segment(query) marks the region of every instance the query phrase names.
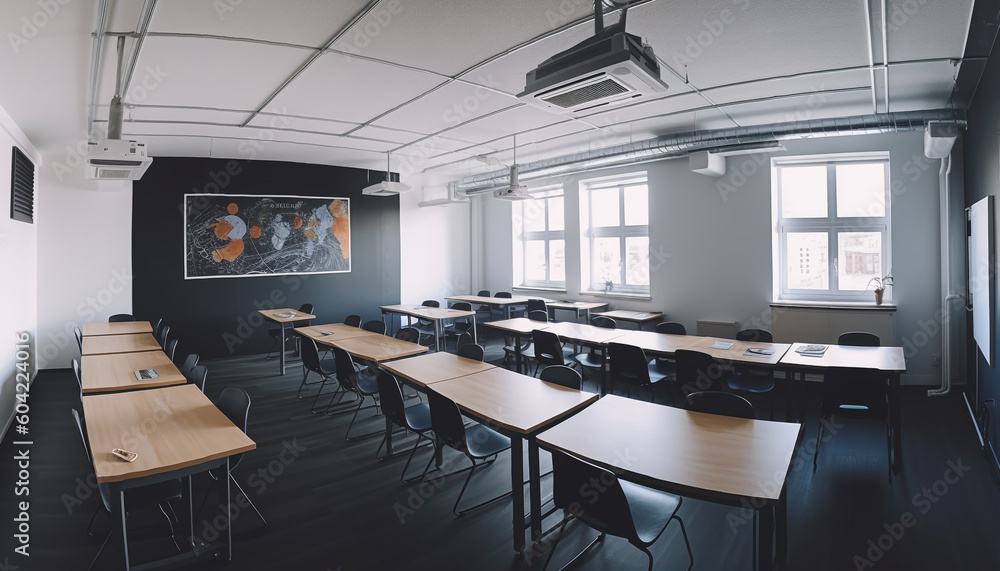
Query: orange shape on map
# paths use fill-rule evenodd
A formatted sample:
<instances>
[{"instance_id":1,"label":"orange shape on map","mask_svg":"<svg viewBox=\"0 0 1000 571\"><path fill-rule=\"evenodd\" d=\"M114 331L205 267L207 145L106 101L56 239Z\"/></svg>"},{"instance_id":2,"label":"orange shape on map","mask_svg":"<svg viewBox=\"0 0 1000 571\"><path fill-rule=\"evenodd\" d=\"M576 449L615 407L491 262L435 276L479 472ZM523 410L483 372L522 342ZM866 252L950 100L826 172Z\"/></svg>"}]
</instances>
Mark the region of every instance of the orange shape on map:
<instances>
[{"instance_id":1,"label":"orange shape on map","mask_svg":"<svg viewBox=\"0 0 1000 571\"><path fill-rule=\"evenodd\" d=\"M249 232L250 236L255 239L260 238L262 232L260 227L255 225L250 227Z\"/></svg>"},{"instance_id":2,"label":"orange shape on map","mask_svg":"<svg viewBox=\"0 0 1000 571\"><path fill-rule=\"evenodd\" d=\"M311 229L305 229L303 233L305 237L309 240L315 240L316 236L315 232Z\"/></svg>"},{"instance_id":3,"label":"orange shape on map","mask_svg":"<svg viewBox=\"0 0 1000 571\"><path fill-rule=\"evenodd\" d=\"M298 229L302 227L303 223L302 217L296 216L293 221L293 225L292 223L294 229Z\"/></svg>"},{"instance_id":4,"label":"orange shape on map","mask_svg":"<svg viewBox=\"0 0 1000 571\"><path fill-rule=\"evenodd\" d=\"M347 217L339 216L334 218L331 230L340 242L342 255L345 260L350 259L350 243L349 220Z\"/></svg>"},{"instance_id":5,"label":"orange shape on map","mask_svg":"<svg viewBox=\"0 0 1000 571\"><path fill-rule=\"evenodd\" d=\"M235 215L238 211L238 206L234 203L230 203L227 207L227 212L232 215Z\"/></svg>"},{"instance_id":6,"label":"orange shape on map","mask_svg":"<svg viewBox=\"0 0 1000 571\"><path fill-rule=\"evenodd\" d=\"M229 234L234 228L230 223L224 220L220 220L219 222L213 225L211 224L207 227L214 228L214 232L215 236L221 240L227 239Z\"/></svg>"},{"instance_id":7,"label":"orange shape on map","mask_svg":"<svg viewBox=\"0 0 1000 571\"><path fill-rule=\"evenodd\" d=\"M213 260L220 263L222 260L233 261L244 251L244 245L243 240L234 240L221 249L214 250L212 253Z\"/></svg>"}]
</instances>

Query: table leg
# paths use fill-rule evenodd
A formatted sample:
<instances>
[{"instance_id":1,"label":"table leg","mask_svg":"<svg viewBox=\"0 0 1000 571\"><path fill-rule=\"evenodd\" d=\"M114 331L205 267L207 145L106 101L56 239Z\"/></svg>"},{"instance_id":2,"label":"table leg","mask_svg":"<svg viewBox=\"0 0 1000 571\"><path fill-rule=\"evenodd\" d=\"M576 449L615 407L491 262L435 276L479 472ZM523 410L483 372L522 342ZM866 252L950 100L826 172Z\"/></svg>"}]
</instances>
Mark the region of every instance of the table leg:
<instances>
[{"instance_id":1,"label":"table leg","mask_svg":"<svg viewBox=\"0 0 1000 571\"><path fill-rule=\"evenodd\" d=\"M532 542L534 544L540 541L542 537L541 485L540 480L540 471L539 448L536 440L532 436L528 442L529 484L529 512L531 535Z\"/></svg>"},{"instance_id":2,"label":"table leg","mask_svg":"<svg viewBox=\"0 0 1000 571\"><path fill-rule=\"evenodd\" d=\"M774 506L775 514L775 526L776 562L781 568L785 567L787 555L787 534L788 530L787 509L787 483L783 488L779 497L778 503Z\"/></svg>"},{"instance_id":3,"label":"table leg","mask_svg":"<svg viewBox=\"0 0 1000 571\"><path fill-rule=\"evenodd\" d=\"M511 478L513 509L513 533L514 549L516 553L521 554L525 549L525 513L523 487L523 441L517 434L511 440Z\"/></svg>"},{"instance_id":4,"label":"table leg","mask_svg":"<svg viewBox=\"0 0 1000 571\"><path fill-rule=\"evenodd\" d=\"M522 368L522 361L521 340L521 336L519 332L514 334L515 350L515 361L516 371L521 374Z\"/></svg>"},{"instance_id":5,"label":"table leg","mask_svg":"<svg viewBox=\"0 0 1000 571\"><path fill-rule=\"evenodd\" d=\"M279 366L280 374L284 376L285 372L285 323L280 324L281 332L280 330L279 349Z\"/></svg>"},{"instance_id":6,"label":"table leg","mask_svg":"<svg viewBox=\"0 0 1000 571\"><path fill-rule=\"evenodd\" d=\"M440 352L440 342L441 332L443 328L443 320L436 319L432 321L434 325L435 345L435 351Z\"/></svg>"},{"instance_id":7,"label":"table leg","mask_svg":"<svg viewBox=\"0 0 1000 571\"><path fill-rule=\"evenodd\" d=\"M897 373L890 376L890 421L892 429L892 467L893 471L898 473L900 469L901 441L901 423L899 397L900 375Z\"/></svg>"},{"instance_id":8,"label":"table leg","mask_svg":"<svg viewBox=\"0 0 1000 571\"><path fill-rule=\"evenodd\" d=\"M230 462L227 456L225 467L225 473L219 477L224 478L226 483L227 529L227 561L232 561L232 522L231 497L230 482L231 478L229 470L230 470Z\"/></svg>"},{"instance_id":9,"label":"table leg","mask_svg":"<svg viewBox=\"0 0 1000 571\"><path fill-rule=\"evenodd\" d=\"M123 545L126 571L130 570L130 561L127 534L127 523L126 521L127 515L124 496L124 490L119 488L118 492L111 497L117 497L117 505L120 516L120 528ZM112 513L114 513L114 501L113 499Z\"/></svg>"},{"instance_id":10,"label":"table leg","mask_svg":"<svg viewBox=\"0 0 1000 571\"><path fill-rule=\"evenodd\" d=\"M756 550L756 559L754 562L754 569L761 571L772 569L774 562L774 552L773 547L775 518L773 506L765 506L757 511L757 518L756 537L757 541Z\"/></svg>"}]
</instances>

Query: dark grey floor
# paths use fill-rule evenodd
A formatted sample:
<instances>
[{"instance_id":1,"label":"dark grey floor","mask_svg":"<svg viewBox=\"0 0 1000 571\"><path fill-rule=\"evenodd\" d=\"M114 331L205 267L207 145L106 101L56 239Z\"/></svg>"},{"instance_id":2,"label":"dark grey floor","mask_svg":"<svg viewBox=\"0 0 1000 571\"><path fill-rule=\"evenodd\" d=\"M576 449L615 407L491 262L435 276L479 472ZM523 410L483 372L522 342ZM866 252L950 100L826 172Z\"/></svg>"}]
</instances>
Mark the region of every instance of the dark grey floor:
<instances>
[{"instance_id":1,"label":"dark grey floor","mask_svg":"<svg viewBox=\"0 0 1000 571\"><path fill-rule=\"evenodd\" d=\"M451 477L435 485L402 485L398 479L405 455L379 462L374 456L379 436L348 443L343 439L349 416L310 415L308 401L294 398L301 374L296 362L284 377L276 375L277 364L258 355L209 361L208 395L214 397L227 386L244 387L252 397L249 434L259 445L235 471L238 479L268 520L267 528L246 508L234 520L235 547L230 569L454 569L497 570L541 568L538 559L529 564L513 555L510 502L504 502L456 519L450 511L464 476ZM888 570L961 569L994 571L1000 568L1000 493L982 454L961 395L927 398L924 389L908 388L903 391L903 470L887 484L884 431L878 423L848 423L822 446L818 472L812 473L810 451L804 449L789 478L789 569L816 570L884 569ZM75 382L69 370L42 372L33 384L31 398L30 559L14 554L15 479L13 434L8 434L0 447L0 570L87 569L108 527L106 516L98 514L95 538L85 534L86 525L98 502L85 483L90 471L69 412L76 396ZM739 510L687 499L679 512L687 525L698 570L750 570L751 530ZM174 552L160 512L139 510L130 515L131 551L138 561ZM583 558L579 569L645 569L645 556L622 540L610 538ZM671 527L653 547L658 569L686 569L688 563L677 527ZM473 479L470 500L509 486L509 459L503 458ZM561 565L596 534L572 524L552 563ZM196 535L211 535L211 523L222 513L213 495L195 521ZM113 540L94 568L121 569L123 560L120 541ZM815 435L815 401L812 397L804 443ZM200 500L208 482L207 476L195 480L195 497ZM380 429L382 420L367 417L361 429ZM489 344L488 359L501 356L496 338ZM430 451L420 450L414 469L421 469ZM220 561L196 565L197 569L218 569Z\"/></svg>"}]
</instances>

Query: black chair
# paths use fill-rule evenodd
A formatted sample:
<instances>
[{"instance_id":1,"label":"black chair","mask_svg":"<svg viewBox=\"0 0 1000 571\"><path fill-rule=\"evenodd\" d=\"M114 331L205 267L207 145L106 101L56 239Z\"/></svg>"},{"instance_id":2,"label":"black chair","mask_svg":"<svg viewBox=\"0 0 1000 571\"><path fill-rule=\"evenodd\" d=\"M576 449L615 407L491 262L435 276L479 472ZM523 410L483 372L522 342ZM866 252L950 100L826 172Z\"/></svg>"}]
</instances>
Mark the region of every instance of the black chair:
<instances>
[{"instance_id":1,"label":"black chair","mask_svg":"<svg viewBox=\"0 0 1000 571\"><path fill-rule=\"evenodd\" d=\"M356 371L354 361L349 353L337 347L333 347L336 375L342 391L354 393L357 398L357 406L353 407L353 415L344 438L349 441L377 434L377 431L355 437L351 437L351 430L359 412L364 408L378 407L376 397L380 391L375 376L359 376ZM349 412L351 408L341 411L335 411L329 410L337 404L332 401L327 408L328 414L335 414L339 412ZM371 397L374 403L369 407L362 407L366 397Z\"/></svg>"},{"instance_id":2,"label":"black chair","mask_svg":"<svg viewBox=\"0 0 1000 571\"><path fill-rule=\"evenodd\" d=\"M508 365L511 363L516 363L516 358L517 348L515 344L516 337L504 335L504 341L505 343L503 348L504 354L503 365ZM531 338L530 337L521 344L520 350L522 357L522 362L525 366L525 373L528 369L528 364L534 357L534 351ZM547 313L537 311L527 316L531 321L548 322L548 317Z\"/></svg>"},{"instance_id":3,"label":"black chair","mask_svg":"<svg viewBox=\"0 0 1000 571\"><path fill-rule=\"evenodd\" d=\"M171 362L175 360L176 350L178 343L178 339L172 339L167 342L165 349L164 347L164 352L167 356Z\"/></svg>"},{"instance_id":4,"label":"black chair","mask_svg":"<svg viewBox=\"0 0 1000 571\"><path fill-rule=\"evenodd\" d=\"M416 323L411 326L420 332L420 341L417 342L423 344L424 340L424 337L430 337L433 341L435 334L435 326L433 321L418 318ZM436 300L424 300L421 305L427 307L440 308L440 303Z\"/></svg>"},{"instance_id":5,"label":"black chair","mask_svg":"<svg viewBox=\"0 0 1000 571\"><path fill-rule=\"evenodd\" d=\"M685 403L688 410L700 412L749 419L755 419L753 405L746 399L736 394L718 391L702 391L688 394Z\"/></svg>"},{"instance_id":6,"label":"black chair","mask_svg":"<svg viewBox=\"0 0 1000 571\"><path fill-rule=\"evenodd\" d=\"M108 319L108 323L123 322L132 322L136 320L132 314L122 314L117 314L111 315Z\"/></svg>"},{"instance_id":7,"label":"black chair","mask_svg":"<svg viewBox=\"0 0 1000 571\"><path fill-rule=\"evenodd\" d=\"M163 325L161 328L159 333L156 338L162 349L166 350L169 339L170 327L169 325Z\"/></svg>"},{"instance_id":8,"label":"black chair","mask_svg":"<svg viewBox=\"0 0 1000 571\"><path fill-rule=\"evenodd\" d=\"M483 347L474 343L467 343L460 346L457 350L457 355L463 357L479 361L483 361L485 357L485 351Z\"/></svg>"},{"instance_id":9,"label":"black chair","mask_svg":"<svg viewBox=\"0 0 1000 571\"><path fill-rule=\"evenodd\" d=\"M82 331L79 326L74 326L73 330L75 338L77 342L79 351L80 351L82 355L82 348L83 338Z\"/></svg>"},{"instance_id":10,"label":"black chair","mask_svg":"<svg viewBox=\"0 0 1000 571\"><path fill-rule=\"evenodd\" d=\"M346 325L354 327L360 327L362 323L362 319L360 315L355 315L351 314L353 315L348 315L345 319L343 323Z\"/></svg>"},{"instance_id":11,"label":"black chair","mask_svg":"<svg viewBox=\"0 0 1000 571\"><path fill-rule=\"evenodd\" d=\"M311 338L304 338L301 346L302 352L303 378L297 392L297 398L302 398L301 393L304 387L318 383L320 385L310 408L313 413L322 412L316 407L326 383L335 375L336 371L334 359L322 358L319 353L315 340ZM321 378L317 381L308 382L309 372L317 373ZM335 399L339 391L339 387L331 396L331 404Z\"/></svg>"},{"instance_id":12,"label":"black chair","mask_svg":"<svg viewBox=\"0 0 1000 571\"><path fill-rule=\"evenodd\" d=\"M727 382L729 390L750 395L756 395L770 393L775 390L776 384L773 370L742 366L736 368L735 373ZM770 343L774 340L770 331L759 329L743 329L736 334L736 340L740 341ZM773 398L768 398L770 410L769 417L773 419L774 411Z\"/></svg>"},{"instance_id":13,"label":"black chair","mask_svg":"<svg viewBox=\"0 0 1000 571\"><path fill-rule=\"evenodd\" d=\"M835 416L844 418L868 420L877 420L886 424L886 439L888 463L888 481L892 483L892 428L889 415L889 384L887 376L882 372L875 370L844 368L830 368L825 371L822 392L816 448L814 452L813 471L817 468L818 456L826 423L833 420ZM851 346L880 346L880 338L875 334L855 331L842 334L837 344Z\"/></svg>"},{"instance_id":14,"label":"black chair","mask_svg":"<svg viewBox=\"0 0 1000 571\"><path fill-rule=\"evenodd\" d=\"M553 463L553 499L556 507L564 510L565 514L543 568L547 567L564 533L569 520L575 518L584 524L600 532L599 536L562 568L568 568L608 534L624 538L647 555L649 571L653 570L653 557L648 548L660 537L672 519L680 524L690 561L689 570L693 567L694 559L684 524L677 512L683 501L680 497L619 479L615 473L560 451L552 451ZM595 493L595 482L600 482L600 493Z\"/></svg>"},{"instance_id":15,"label":"black chair","mask_svg":"<svg viewBox=\"0 0 1000 571\"><path fill-rule=\"evenodd\" d=\"M205 393L208 370L206 366L202 365L198 365L191 368L190 372L185 374L185 378L191 383L197 385L203 393Z\"/></svg>"},{"instance_id":16,"label":"black chair","mask_svg":"<svg viewBox=\"0 0 1000 571\"><path fill-rule=\"evenodd\" d=\"M410 327L405 327L397 331L394 337L398 339L414 343L417 343L419 340L420 333L417 329Z\"/></svg>"},{"instance_id":17,"label":"black chair","mask_svg":"<svg viewBox=\"0 0 1000 571\"><path fill-rule=\"evenodd\" d=\"M490 320L492 317L492 310L490 305L480 305L475 309L477 320L482 321ZM476 295L479 297L491 297L491 292L488 290L479 290Z\"/></svg>"},{"instance_id":18,"label":"black chair","mask_svg":"<svg viewBox=\"0 0 1000 571\"><path fill-rule=\"evenodd\" d=\"M653 361L656 373L667 377L676 378L676 363L674 359L659 357ZM654 331L658 333L677 335L686 335L686 329L684 325L678 322L660 322L655 327Z\"/></svg>"},{"instance_id":19,"label":"black chair","mask_svg":"<svg viewBox=\"0 0 1000 571\"><path fill-rule=\"evenodd\" d=\"M536 364L534 374L537 375L541 367L553 365L567 365L567 363L576 364L574 360L567 361L563 348L558 336L554 333L544 330L536 329L532 331L532 342L534 350L533 359Z\"/></svg>"},{"instance_id":20,"label":"black chair","mask_svg":"<svg viewBox=\"0 0 1000 571\"><path fill-rule=\"evenodd\" d=\"M182 498L182 489L181 480L173 479L149 485L125 490L125 506L130 509L137 507L156 505L167 521L175 548L180 552L180 548L175 535L174 523L179 523L171 502ZM110 488L108 484L98 483L98 488L100 503L91 517L87 527L88 535L93 536L91 529L98 512L102 510L111 518L112 497ZM84 451L93 471L93 465L86 434L85 426L76 408L71 408L71 414L80 435ZM113 535L113 531L109 532L90 565L92 569ZM168 507L171 513L167 513Z\"/></svg>"},{"instance_id":21,"label":"black chair","mask_svg":"<svg viewBox=\"0 0 1000 571\"><path fill-rule=\"evenodd\" d=\"M528 312L540 310L540 311L544 311L547 313L548 309L545 301L541 299L529 298L527 301L525 310Z\"/></svg>"},{"instance_id":22,"label":"black chair","mask_svg":"<svg viewBox=\"0 0 1000 571\"><path fill-rule=\"evenodd\" d=\"M387 327L384 321L378 320L371 320L364 323L362 327L364 330L377 333L381 335L386 335Z\"/></svg>"},{"instance_id":23,"label":"black chair","mask_svg":"<svg viewBox=\"0 0 1000 571\"><path fill-rule=\"evenodd\" d=\"M624 383L628 388L630 397L632 387L653 390L666 377L659 374L650 363L641 347L620 343L608 342L609 377L613 387L615 383ZM655 394L650 397L653 400Z\"/></svg>"},{"instance_id":24,"label":"black chair","mask_svg":"<svg viewBox=\"0 0 1000 571\"><path fill-rule=\"evenodd\" d=\"M581 390L582 382L582 376L580 372L566 365L551 365L543 368L539 376L540 380L573 389Z\"/></svg>"},{"instance_id":25,"label":"black chair","mask_svg":"<svg viewBox=\"0 0 1000 571\"><path fill-rule=\"evenodd\" d=\"M470 316L456 318L444 326L445 346L447 347L447 340L452 337L456 338L456 350L458 337L464 334L469 334L475 328L475 315ZM465 302L456 302L451 305L451 309L463 311L473 311L471 303Z\"/></svg>"},{"instance_id":26,"label":"black chair","mask_svg":"<svg viewBox=\"0 0 1000 571\"><path fill-rule=\"evenodd\" d=\"M533 309L527 311L527 318L534 321L545 322L549 322L549 316L547 311L543 309Z\"/></svg>"},{"instance_id":27,"label":"black chair","mask_svg":"<svg viewBox=\"0 0 1000 571\"><path fill-rule=\"evenodd\" d=\"M197 365L201 357L197 354L192 353L188 355L183 363L179 367L179 371L186 377L191 370Z\"/></svg>"},{"instance_id":28,"label":"black chair","mask_svg":"<svg viewBox=\"0 0 1000 571\"><path fill-rule=\"evenodd\" d=\"M507 312L504 308L500 307L491 306L492 318L496 320L504 319L509 316L514 318L518 312L514 310ZM495 293L493 297L500 299L511 299L513 296L511 292L501 291Z\"/></svg>"},{"instance_id":29,"label":"black chair","mask_svg":"<svg viewBox=\"0 0 1000 571\"><path fill-rule=\"evenodd\" d=\"M459 510L460 501L476 469L493 463L501 452L509 450L511 446L509 438L481 424L476 424L466 427L457 405L449 399L429 389L428 394L432 428L435 435L435 454L430 458L424 471L424 479L432 461L438 456L437 451L442 445L450 447L466 455L472 463L467 477L453 507L453 513L459 516L511 495L511 490L463 510Z\"/></svg>"},{"instance_id":30,"label":"black chair","mask_svg":"<svg viewBox=\"0 0 1000 571\"><path fill-rule=\"evenodd\" d=\"M285 351L285 345L290 338L295 342L297 351L301 352L301 336L294 333L294 328L302 327L306 327L311 324L311 320L300 320L287 324L291 327L273 327L268 330L268 334L274 338L274 342L266 357L269 360L276 347L281 351ZM312 314L314 308L313 304L306 303L299 306L298 313Z\"/></svg>"},{"instance_id":31,"label":"black chair","mask_svg":"<svg viewBox=\"0 0 1000 571\"><path fill-rule=\"evenodd\" d=\"M412 448L402 471L400 479L403 483L407 483L406 472L420 443L423 439L432 440L428 435L431 428L431 422L429 404L421 402L408 407L404 406L404 401L400 385L394 376L386 371L380 369L375 372L379 391L379 398L383 414L390 423L387 427L387 431L376 452L376 458L385 459L378 454L392 434L388 433L393 425L416 433L418 437Z\"/></svg>"},{"instance_id":32,"label":"black chair","mask_svg":"<svg viewBox=\"0 0 1000 571\"><path fill-rule=\"evenodd\" d=\"M153 328L153 333L154 337L158 339L163 326L165 325L165 319L161 317L154 322Z\"/></svg>"},{"instance_id":33,"label":"black chair","mask_svg":"<svg viewBox=\"0 0 1000 571\"><path fill-rule=\"evenodd\" d=\"M654 330L658 333L678 335L686 335L686 329L684 325L678 322L661 322L656 325Z\"/></svg>"},{"instance_id":34,"label":"black chair","mask_svg":"<svg viewBox=\"0 0 1000 571\"><path fill-rule=\"evenodd\" d=\"M698 351L686 349L680 349L674 352L677 365L677 375L676 379L683 397L692 392L711 391L722 391L728 382L730 375L715 358L708 354Z\"/></svg>"},{"instance_id":35,"label":"black chair","mask_svg":"<svg viewBox=\"0 0 1000 571\"><path fill-rule=\"evenodd\" d=\"M579 353L572 356L573 359L586 369L604 370L604 358L603 349L599 348L592 348L584 353ZM617 325L614 319L603 316L594 316L591 321L592 326L604 328L616 329Z\"/></svg>"},{"instance_id":36,"label":"black chair","mask_svg":"<svg viewBox=\"0 0 1000 571\"><path fill-rule=\"evenodd\" d=\"M251 401L249 394L245 390L235 387L226 387L221 393L215 405L228 419L245 433L247 433L248 417ZM244 453L240 453L229 457L229 463L228 474L224 476L213 470L208 471L214 480L219 481L223 477L228 477L256 513L266 528L267 524L266 520L248 496L232 473L242 460Z\"/></svg>"}]
</instances>

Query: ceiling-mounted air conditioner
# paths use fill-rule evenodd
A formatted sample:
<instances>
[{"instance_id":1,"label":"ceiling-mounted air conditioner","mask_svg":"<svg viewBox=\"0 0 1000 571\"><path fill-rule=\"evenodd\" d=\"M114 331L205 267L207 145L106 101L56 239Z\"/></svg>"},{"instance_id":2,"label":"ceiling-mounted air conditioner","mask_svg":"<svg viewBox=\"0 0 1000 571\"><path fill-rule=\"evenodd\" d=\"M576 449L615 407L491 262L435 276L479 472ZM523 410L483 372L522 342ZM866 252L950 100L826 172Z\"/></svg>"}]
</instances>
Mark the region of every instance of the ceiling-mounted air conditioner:
<instances>
[{"instance_id":1,"label":"ceiling-mounted air conditioner","mask_svg":"<svg viewBox=\"0 0 1000 571\"><path fill-rule=\"evenodd\" d=\"M111 180L138 180L148 168L153 159L148 157L145 144L133 140L111 139L88 141L88 152L85 175L86 179Z\"/></svg>"},{"instance_id":2,"label":"ceiling-mounted air conditioner","mask_svg":"<svg viewBox=\"0 0 1000 571\"><path fill-rule=\"evenodd\" d=\"M602 11L599 0L595 4L595 36L551 57L526 74L526 87L517 97L527 103L556 113L569 114L588 112L665 92L668 86L660 79L660 69L652 48L639 37L625 32L627 6L623 8L619 23L604 29Z\"/></svg>"}]
</instances>

